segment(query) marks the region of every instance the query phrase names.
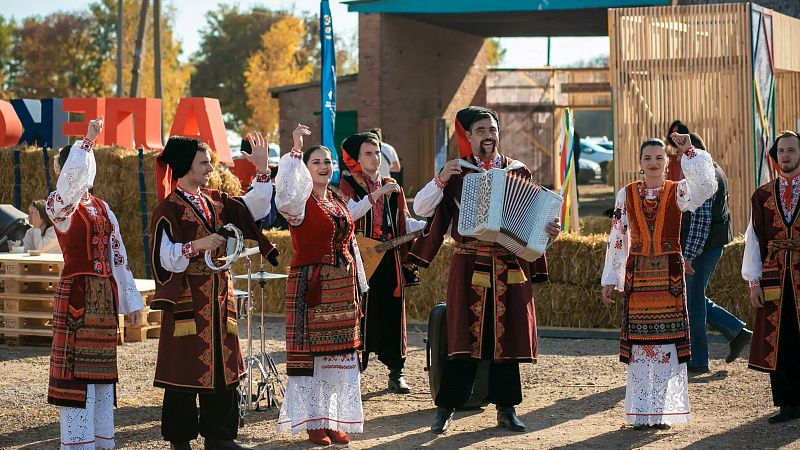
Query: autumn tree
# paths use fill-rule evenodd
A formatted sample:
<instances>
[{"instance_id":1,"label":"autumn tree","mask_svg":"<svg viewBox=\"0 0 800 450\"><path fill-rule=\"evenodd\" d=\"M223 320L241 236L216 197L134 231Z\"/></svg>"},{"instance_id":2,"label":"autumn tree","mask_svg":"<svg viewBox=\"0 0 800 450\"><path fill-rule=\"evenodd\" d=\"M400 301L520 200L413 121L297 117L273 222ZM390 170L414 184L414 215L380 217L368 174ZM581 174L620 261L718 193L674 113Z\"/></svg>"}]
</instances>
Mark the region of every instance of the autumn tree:
<instances>
[{"instance_id":1,"label":"autumn tree","mask_svg":"<svg viewBox=\"0 0 800 450\"><path fill-rule=\"evenodd\" d=\"M181 53L181 45L174 37L174 9L169 8L162 10L161 27L162 102L164 131L167 132L172 123L179 99L187 95L192 68L191 64L182 64L178 59ZM102 47L109 54L101 61L99 74L104 90L104 96L115 96L116 78L116 51L117 5L116 0L102 0L90 5L93 18L99 29L106 30L98 42L98 47ZM141 4L141 0L123 0L123 95L128 95L131 83L133 59ZM143 53L137 97L154 97L154 47L152 29L153 14L148 14L147 30L143 44Z\"/></svg>"},{"instance_id":2,"label":"autumn tree","mask_svg":"<svg viewBox=\"0 0 800 450\"><path fill-rule=\"evenodd\" d=\"M248 59L245 74L245 90L247 97L247 104L252 111L248 125L263 131L268 140L278 140L278 102L269 95L268 88L310 81L313 72L313 65L308 61L298 57L306 30L303 21L289 14L276 22L261 38L261 48Z\"/></svg>"},{"instance_id":3,"label":"autumn tree","mask_svg":"<svg viewBox=\"0 0 800 450\"><path fill-rule=\"evenodd\" d=\"M11 66L12 46L13 33L15 28L12 20L7 20L0 16L0 98L7 98L8 96L6 89L8 87L6 83L7 79L7 75Z\"/></svg>"},{"instance_id":4,"label":"autumn tree","mask_svg":"<svg viewBox=\"0 0 800 450\"><path fill-rule=\"evenodd\" d=\"M261 38L266 31L286 13L269 11L262 8L254 8L248 11L241 11L235 6L222 5L206 14L206 26L201 31L201 39L200 48L193 58L195 69L190 85L192 95L218 98L225 117L227 127L240 132L244 129L250 118L250 109L247 103L247 96L244 92L245 75L248 60L261 46Z\"/></svg>"},{"instance_id":5,"label":"autumn tree","mask_svg":"<svg viewBox=\"0 0 800 450\"><path fill-rule=\"evenodd\" d=\"M13 31L13 48L10 55L14 62L8 75L8 87L11 95L31 98L95 96L103 93L103 85L99 75L99 67L96 61L101 60L104 55L100 55L94 47L93 31L93 22L87 13L55 13L42 18L32 17L24 19L22 26Z\"/></svg>"},{"instance_id":6,"label":"autumn tree","mask_svg":"<svg viewBox=\"0 0 800 450\"><path fill-rule=\"evenodd\" d=\"M207 14L205 27L201 31L201 47L192 59L195 69L191 82L191 92L193 96L207 96L219 99L227 127L242 134L251 122L251 109L248 105L248 96L244 90L247 65L251 56L262 48L262 36L280 19L289 15L295 16L303 24L305 31L295 56L300 66L310 65L312 69L311 79L319 79L321 55L319 36L319 18L316 14L299 17L286 11L257 8L246 10L220 4L218 9ZM335 44L337 51L337 74L342 75L357 72L357 40L345 41L336 33Z\"/></svg>"},{"instance_id":7,"label":"autumn tree","mask_svg":"<svg viewBox=\"0 0 800 450\"><path fill-rule=\"evenodd\" d=\"M506 49L502 47L502 45L499 38L490 38L486 39L487 59L487 65L495 67L499 66L502 62L504 58L506 53Z\"/></svg>"}]
</instances>

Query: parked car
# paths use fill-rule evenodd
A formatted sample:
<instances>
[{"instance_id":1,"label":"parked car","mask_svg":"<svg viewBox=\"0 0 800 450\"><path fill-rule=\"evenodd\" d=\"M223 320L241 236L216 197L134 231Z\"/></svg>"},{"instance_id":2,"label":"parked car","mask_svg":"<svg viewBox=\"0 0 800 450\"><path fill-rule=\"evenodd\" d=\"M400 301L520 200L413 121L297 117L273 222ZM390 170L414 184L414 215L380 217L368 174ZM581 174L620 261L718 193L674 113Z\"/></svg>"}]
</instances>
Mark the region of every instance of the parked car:
<instances>
[{"instance_id":1,"label":"parked car","mask_svg":"<svg viewBox=\"0 0 800 450\"><path fill-rule=\"evenodd\" d=\"M613 159L614 151L607 149L600 145L591 141L590 139L583 138L580 141L581 151L580 157L597 163L601 168L602 174L601 176L602 180L606 180L608 172L609 165Z\"/></svg>"},{"instance_id":2,"label":"parked car","mask_svg":"<svg viewBox=\"0 0 800 450\"><path fill-rule=\"evenodd\" d=\"M580 158L578 162L577 182L580 184L587 184L593 181L602 181L602 170L600 165L588 159Z\"/></svg>"},{"instance_id":3,"label":"parked car","mask_svg":"<svg viewBox=\"0 0 800 450\"><path fill-rule=\"evenodd\" d=\"M608 150L613 151L613 141L611 141L605 136L600 137L586 137L588 142L593 143L602 147Z\"/></svg>"}]
</instances>

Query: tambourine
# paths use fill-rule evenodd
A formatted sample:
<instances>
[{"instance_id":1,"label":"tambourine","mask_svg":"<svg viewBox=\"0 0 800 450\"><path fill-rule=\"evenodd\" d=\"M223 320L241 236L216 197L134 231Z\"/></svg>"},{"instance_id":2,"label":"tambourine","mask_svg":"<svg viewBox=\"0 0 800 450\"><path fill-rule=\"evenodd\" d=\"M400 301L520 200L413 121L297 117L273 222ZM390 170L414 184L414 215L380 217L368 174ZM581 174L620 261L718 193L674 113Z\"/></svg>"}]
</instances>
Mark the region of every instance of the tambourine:
<instances>
[{"instance_id":1,"label":"tambourine","mask_svg":"<svg viewBox=\"0 0 800 450\"><path fill-rule=\"evenodd\" d=\"M221 271L226 270L240 258L244 247L244 239L243 234L239 228L230 223L223 226L222 229L226 230L234 234L235 244L233 253L218 259L224 259L225 263L220 266L215 265L212 256L212 250L205 250L205 261L208 267L215 271Z\"/></svg>"}]
</instances>

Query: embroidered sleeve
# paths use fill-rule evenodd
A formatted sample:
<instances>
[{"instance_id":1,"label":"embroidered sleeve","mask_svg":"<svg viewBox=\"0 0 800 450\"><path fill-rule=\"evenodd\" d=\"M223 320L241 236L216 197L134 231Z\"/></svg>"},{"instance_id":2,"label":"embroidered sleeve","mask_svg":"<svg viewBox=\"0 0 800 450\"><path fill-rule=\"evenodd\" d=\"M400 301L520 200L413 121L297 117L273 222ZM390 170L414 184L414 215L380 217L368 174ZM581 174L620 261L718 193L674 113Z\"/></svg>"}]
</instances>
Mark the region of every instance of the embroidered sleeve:
<instances>
[{"instance_id":1,"label":"embroidered sleeve","mask_svg":"<svg viewBox=\"0 0 800 450\"><path fill-rule=\"evenodd\" d=\"M94 143L86 138L72 144L69 155L62 168L58 178L55 191L51 192L46 202L46 212L56 227L61 231L66 231L69 227L72 215L75 211L81 198L93 184L96 173L96 165L93 151Z\"/></svg>"},{"instance_id":2,"label":"embroidered sleeve","mask_svg":"<svg viewBox=\"0 0 800 450\"><path fill-rule=\"evenodd\" d=\"M313 182L310 173L297 152L290 152L282 157L279 163L278 173L275 180L275 186L276 192L275 201L278 211L287 219L288 223L294 226L301 224L304 218L306 203L312 192Z\"/></svg>"},{"instance_id":3,"label":"embroidered sleeve","mask_svg":"<svg viewBox=\"0 0 800 450\"><path fill-rule=\"evenodd\" d=\"M605 258L605 262L601 280L601 285L605 286L610 285L615 286L617 290L622 291L624 287L626 264L629 252L629 220L626 209L626 192L624 187L618 193L614 211L612 218L612 224L609 236L609 241Z\"/></svg>"},{"instance_id":4,"label":"embroidered sleeve","mask_svg":"<svg viewBox=\"0 0 800 450\"><path fill-rule=\"evenodd\" d=\"M761 259L760 244L753 227L753 221L751 216L745 235L745 247L743 257L741 273L743 278L749 282L751 286L755 283L760 286L760 279L762 275L763 264Z\"/></svg>"},{"instance_id":5,"label":"embroidered sleeve","mask_svg":"<svg viewBox=\"0 0 800 450\"><path fill-rule=\"evenodd\" d=\"M703 205L692 213L685 247L683 252L685 259L694 259L702 252L711 228L712 212L713 197L706 201Z\"/></svg>"},{"instance_id":6,"label":"embroidered sleeve","mask_svg":"<svg viewBox=\"0 0 800 450\"><path fill-rule=\"evenodd\" d=\"M419 216L426 217L430 217L434 215L436 208L443 198L444 196L443 191L446 184L442 183L438 175L433 180L429 182L419 191L415 197L413 205L414 212Z\"/></svg>"},{"instance_id":7,"label":"embroidered sleeve","mask_svg":"<svg viewBox=\"0 0 800 450\"><path fill-rule=\"evenodd\" d=\"M177 273L181 273L185 271L189 264L191 257L195 255L191 242L187 243L173 243L168 236L166 231L162 231L161 244L159 250L159 259L162 267L169 272Z\"/></svg>"},{"instance_id":8,"label":"embroidered sleeve","mask_svg":"<svg viewBox=\"0 0 800 450\"><path fill-rule=\"evenodd\" d=\"M254 220L259 220L268 215L271 208L271 203L273 191L273 185L270 181L269 174L265 174L258 172L251 183L251 189L241 197L250 212Z\"/></svg>"},{"instance_id":9,"label":"embroidered sleeve","mask_svg":"<svg viewBox=\"0 0 800 450\"><path fill-rule=\"evenodd\" d=\"M142 310L144 306L141 295L136 287L134 279L128 263L128 259L126 249L120 233L120 228L118 220L107 204L104 204L111 222L112 231L110 242L110 249L112 265L112 274L118 290L118 310L119 314L128 314Z\"/></svg>"},{"instance_id":10,"label":"embroidered sleeve","mask_svg":"<svg viewBox=\"0 0 800 450\"><path fill-rule=\"evenodd\" d=\"M677 189L677 201L678 205L682 211L693 211L700 207L707 200L713 196L717 189L717 183L712 159L709 153L700 149L694 149L694 152L687 152L681 159L681 167L684 174L685 178L679 182Z\"/></svg>"}]
</instances>

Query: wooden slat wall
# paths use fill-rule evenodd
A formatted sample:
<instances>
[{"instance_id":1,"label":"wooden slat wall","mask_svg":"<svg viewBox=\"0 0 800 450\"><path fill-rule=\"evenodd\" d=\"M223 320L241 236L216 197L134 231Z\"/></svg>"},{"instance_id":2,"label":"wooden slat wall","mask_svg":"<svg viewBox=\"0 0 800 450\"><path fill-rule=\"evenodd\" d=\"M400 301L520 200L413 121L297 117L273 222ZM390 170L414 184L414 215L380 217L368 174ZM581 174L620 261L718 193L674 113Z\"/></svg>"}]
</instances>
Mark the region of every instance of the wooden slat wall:
<instances>
[{"instance_id":1,"label":"wooden slat wall","mask_svg":"<svg viewBox=\"0 0 800 450\"><path fill-rule=\"evenodd\" d=\"M639 178L638 150L640 143L648 137L666 138L667 126L675 119L681 120L703 137L709 149L726 172L729 179L734 233L744 233L748 219L750 195L754 181L753 171L752 74L750 59L750 36L747 3L609 9L610 58L615 146L615 182L617 189Z\"/></svg>"},{"instance_id":2,"label":"wooden slat wall","mask_svg":"<svg viewBox=\"0 0 800 450\"><path fill-rule=\"evenodd\" d=\"M609 73L607 68L588 68L584 69L560 69L554 71L555 79L555 102L557 106L565 107L569 107L573 109L608 109L610 106L610 92L606 91L587 92L577 93L564 93L560 90L562 85L570 83L576 84L587 83L594 83L601 84L609 82Z\"/></svg>"},{"instance_id":3,"label":"wooden slat wall","mask_svg":"<svg viewBox=\"0 0 800 450\"><path fill-rule=\"evenodd\" d=\"M781 131L786 130L798 131L798 120L800 120L800 72L779 72L776 76L776 132L780 133Z\"/></svg>"},{"instance_id":4,"label":"wooden slat wall","mask_svg":"<svg viewBox=\"0 0 800 450\"><path fill-rule=\"evenodd\" d=\"M800 20L773 11L774 62L776 71L789 71L800 72L800 51L798 51L798 43L800 43Z\"/></svg>"}]
</instances>

